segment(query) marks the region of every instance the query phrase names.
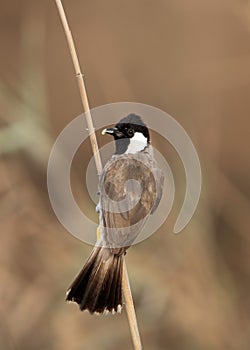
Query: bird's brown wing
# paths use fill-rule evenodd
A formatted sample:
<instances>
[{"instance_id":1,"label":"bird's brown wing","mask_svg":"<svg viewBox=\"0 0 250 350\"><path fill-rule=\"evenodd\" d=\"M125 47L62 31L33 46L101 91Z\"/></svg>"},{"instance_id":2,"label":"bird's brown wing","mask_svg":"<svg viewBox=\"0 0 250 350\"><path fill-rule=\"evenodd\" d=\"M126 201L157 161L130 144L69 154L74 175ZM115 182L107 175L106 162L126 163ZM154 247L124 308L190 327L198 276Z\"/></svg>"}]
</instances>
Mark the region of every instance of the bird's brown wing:
<instances>
[{"instance_id":1,"label":"bird's brown wing","mask_svg":"<svg viewBox=\"0 0 250 350\"><path fill-rule=\"evenodd\" d=\"M150 160L146 156L142 159L127 155L123 155L108 162L104 169L103 173L100 180L100 201L102 213L101 228L103 237L106 245L111 248L116 253L121 253L131 245L140 232L148 217L158 200L159 194L157 180L154 171L151 166Z\"/></svg>"}]
</instances>

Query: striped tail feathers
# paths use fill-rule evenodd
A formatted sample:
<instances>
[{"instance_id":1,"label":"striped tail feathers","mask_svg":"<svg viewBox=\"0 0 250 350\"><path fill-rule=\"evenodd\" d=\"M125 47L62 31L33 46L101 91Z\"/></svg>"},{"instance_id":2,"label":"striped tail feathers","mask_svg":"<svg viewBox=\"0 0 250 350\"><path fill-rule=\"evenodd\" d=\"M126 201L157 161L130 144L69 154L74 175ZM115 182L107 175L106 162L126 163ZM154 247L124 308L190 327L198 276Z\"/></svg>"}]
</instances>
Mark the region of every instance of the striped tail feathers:
<instances>
[{"instance_id":1,"label":"striped tail feathers","mask_svg":"<svg viewBox=\"0 0 250 350\"><path fill-rule=\"evenodd\" d=\"M123 262L123 255L113 254L108 248L95 248L86 263L69 288L67 293L66 300L76 302L79 306L80 310L87 310L91 313L121 312L122 304L122 284Z\"/></svg>"}]
</instances>

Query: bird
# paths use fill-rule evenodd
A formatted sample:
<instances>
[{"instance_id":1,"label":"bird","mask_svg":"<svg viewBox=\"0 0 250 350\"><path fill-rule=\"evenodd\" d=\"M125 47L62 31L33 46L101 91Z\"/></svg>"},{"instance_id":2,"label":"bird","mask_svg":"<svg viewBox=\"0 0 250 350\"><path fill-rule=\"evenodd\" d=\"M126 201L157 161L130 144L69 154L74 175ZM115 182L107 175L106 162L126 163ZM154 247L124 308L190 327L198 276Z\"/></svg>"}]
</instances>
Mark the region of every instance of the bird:
<instances>
[{"instance_id":1,"label":"bird","mask_svg":"<svg viewBox=\"0 0 250 350\"><path fill-rule=\"evenodd\" d=\"M150 136L148 127L139 115L132 113L122 118L114 127L104 129L101 135L110 135L114 137L115 151L104 167L99 179L99 202L97 206L99 217L98 238L90 256L68 289L66 295L66 301L77 303L81 311L87 310L92 314L120 313L123 307L122 292L123 259L128 249L133 243L140 233L150 215L157 209L162 196L164 177L162 170L158 166L153 155L153 149L150 143Z\"/></svg>"}]
</instances>

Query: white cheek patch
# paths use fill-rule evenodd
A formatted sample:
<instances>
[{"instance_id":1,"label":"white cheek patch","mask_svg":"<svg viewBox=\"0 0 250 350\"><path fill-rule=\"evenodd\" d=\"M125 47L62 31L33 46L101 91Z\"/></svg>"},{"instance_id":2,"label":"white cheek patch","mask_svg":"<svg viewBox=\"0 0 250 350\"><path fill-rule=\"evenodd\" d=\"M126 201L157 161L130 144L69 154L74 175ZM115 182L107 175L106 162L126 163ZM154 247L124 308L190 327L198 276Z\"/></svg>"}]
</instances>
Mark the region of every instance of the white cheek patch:
<instances>
[{"instance_id":1,"label":"white cheek patch","mask_svg":"<svg viewBox=\"0 0 250 350\"><path fill-rule=\"evenodd\" d=\"M125 154L134 154L143 150L147 145L147 139L142 133L138 132L136 132L132 138L131 137L130 142L126 151Z\"/></svg>"}]
</instances>

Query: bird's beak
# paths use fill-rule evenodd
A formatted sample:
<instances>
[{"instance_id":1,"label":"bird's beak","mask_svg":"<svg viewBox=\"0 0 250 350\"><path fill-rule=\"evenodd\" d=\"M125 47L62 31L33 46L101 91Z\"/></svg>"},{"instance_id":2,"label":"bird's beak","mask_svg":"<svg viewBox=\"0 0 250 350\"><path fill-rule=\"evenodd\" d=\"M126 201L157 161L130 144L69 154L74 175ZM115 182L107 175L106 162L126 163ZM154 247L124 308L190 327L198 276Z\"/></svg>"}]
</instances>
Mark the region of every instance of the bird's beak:
<instances>
[{"instance_id":1,"label":"bird's beak","mask_svg":"<svg viewBox=\"0 0 250 350\"><path fill-rule=\"evenodd\" d=\"M105 128L107 129L103 129L101 133L103 135L108 134L112 135L117 134L115 133L119 130L116 128Z\"/></svg>"}]
</instances>

